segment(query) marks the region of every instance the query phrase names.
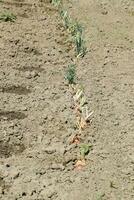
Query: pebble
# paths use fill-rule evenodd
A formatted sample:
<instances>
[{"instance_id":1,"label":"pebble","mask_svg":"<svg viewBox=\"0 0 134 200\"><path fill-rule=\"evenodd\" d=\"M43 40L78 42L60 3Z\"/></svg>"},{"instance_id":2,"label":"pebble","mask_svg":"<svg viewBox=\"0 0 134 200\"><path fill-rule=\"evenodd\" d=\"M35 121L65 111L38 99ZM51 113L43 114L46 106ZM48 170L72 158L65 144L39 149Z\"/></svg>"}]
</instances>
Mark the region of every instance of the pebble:
<instances>
[{"instance_id":1,"label":"pebble","mask_svg":"<svg viewBox=\"0 0 134 200\"><path fill-rule=\"evenodd\" d=\"M126 175L130 175L132 173L132 169L130 168L125 168L127 169L122 169L122 173Z\"/></svg>"},{"instance_id":2,"label":"pebble","mask_svg":"<svg viewBox=\"0 0 134 200\"><path fill-rule=\"evenodd\" d=\"M0 166L0 175L1 173L3 178L4 178L8 176L9 174L8 170L6 169L7 168L1 165Z\"/></svg>"},{"instance_id":3,"label":"pebble","mask_svg":"<svg viewBox=\"0 0 134 200\"><path fill-rule=\"evenodd\" d=\"M66 168L61 164L52 164L50 167L50 169L57 170L64 170Z\"/></svg>"},{"instance_id":4,"label":"pebble","mask_svg":"<svg viewBox=\"0 0 134 200\"><path fill-rule=\"evenodd\" d=\"M44 149L44 152L48 154L52 154L56 152L56 150L55 149L51 147L48 147Z\"/></svg>"},{"instance_id":5,"label":"pebble","mask_svg":"<svg viewBox=\"0 0 134 200\"><path fill-rule=\"evenodd\" d=\"M34 78L40 75L38 73L34 71L30 72L29 71L25 73L25 77L28 79Z\"/></svg>"},{"instance_id":6,"label":"pebble","mask_svg":"<svg viewBox=\"0 0 134 200\"><path fill-rule=\"evenodd\" d=\"M13 179L17 179L19 177L20 173L18 172L14 172L13 177Z\"/></svg>"},{"instance_id":7,"label":"pebble","mask_svg":"<svg viewBox=\"0 0 134 200\"><path fill-rule=\"evenodd\" d=\"M107 10L103 10L101 13L104 15L107 15L108 13L108 11Z\"/></svg>"},{"instance_id":8,"label":"pebble","mask_svg":"<svg viewBox=\"0 0 134 200\"><path fill-rule=\"evenodd\" d=\"M20 109L22 111L27 111L27 108L22 106Z\"/></svg>"}]
</instances>

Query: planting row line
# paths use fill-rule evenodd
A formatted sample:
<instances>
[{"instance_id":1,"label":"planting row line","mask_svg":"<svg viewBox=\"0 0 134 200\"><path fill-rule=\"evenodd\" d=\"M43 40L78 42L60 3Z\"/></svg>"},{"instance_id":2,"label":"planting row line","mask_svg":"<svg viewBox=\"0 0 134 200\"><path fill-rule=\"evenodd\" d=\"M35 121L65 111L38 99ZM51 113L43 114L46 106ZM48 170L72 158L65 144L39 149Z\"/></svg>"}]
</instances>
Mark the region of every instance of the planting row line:
<instances>
[{"instance_id":1,"label":"planting row line","mask_svg":"<svg viewBox=\"0 0 134 200\"><path fill-rule=\"evenodd\" d=\"M76 143L80 143L80 138L81 132L86 126L88 122L90 122L91 117L93 113L89 111L87 104L87 102L83 87L82 87L78 84L76 84L75 80L76 76L77 60L81 57L82 59L85 55L87 51L83 34L83 28L81 24L77 21L74 21L70 16L63 6L62 0L52 0L51 2L57 9L59 13L63 23L65 30L71 35L72 39L72 43L74 44L75 52L75 58L73 62L69 65L68 66L65 76L65 78L68 82L74 101L74 107L76 115L77 122L78 128L78 134L73 137L72 142ZM85 164L85 158L86 154L90 151L91 145L86 144L82 144L80 148L81 158L81 159L76 162L76 167L78 168L82 168Z\"/></svg>"}]
</instances>

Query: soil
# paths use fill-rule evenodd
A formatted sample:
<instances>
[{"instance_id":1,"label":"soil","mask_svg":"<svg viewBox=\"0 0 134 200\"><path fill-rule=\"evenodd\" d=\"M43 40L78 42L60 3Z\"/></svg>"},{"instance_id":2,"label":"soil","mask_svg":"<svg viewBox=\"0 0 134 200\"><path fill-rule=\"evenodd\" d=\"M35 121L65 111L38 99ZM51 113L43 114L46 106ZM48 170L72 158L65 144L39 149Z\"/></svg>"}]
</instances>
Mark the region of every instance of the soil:
<instances>
[{"instance_id":1,"label":"soil","mask_svg":"<svg viewBox=\"0 0 134 200\"><path fill-rule=\"evenodd\" d=\"M76 162L79 158L80 154L79 145L70 143L71 138L78 132L76 122L76 117L73 108L73 99L70 90L64 77L67 66L71 63L74 57L74 50L68 41L68 33L65 31L58 13L56 9L47 0L41 1L33 0L23 1L12 0L6 1L3 0L0 4L0 13L7 11L14 14L18 17L15 22L6 22L0 21L0 99L0 200L66 200L71 199L76 200L134 200L134 96L134 28L133 24L134 20L134 0L86 0L77 0L67 1L65 5L72 17L80 21L85 28L85 38L88 51L85 57L79 60L77 68L77 82L81 83L84 87L90 109L94 111L91 123L82 133L80 142L93 145L92 149L86 157L86 164L81 171L74 168Z\"/></svg>"}]
</instances>

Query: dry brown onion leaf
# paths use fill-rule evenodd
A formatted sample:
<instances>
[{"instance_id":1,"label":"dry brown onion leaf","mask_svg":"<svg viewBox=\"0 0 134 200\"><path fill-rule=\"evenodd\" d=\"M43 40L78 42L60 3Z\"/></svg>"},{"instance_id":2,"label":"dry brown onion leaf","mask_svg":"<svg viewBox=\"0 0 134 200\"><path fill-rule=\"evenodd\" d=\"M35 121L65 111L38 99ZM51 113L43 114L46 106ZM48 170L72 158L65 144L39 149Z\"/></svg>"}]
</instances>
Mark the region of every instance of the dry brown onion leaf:
<instances>
[{"instance_id":1,"label":"dry brown onion leaf","mask_svg":"<svg viewBox=\"0 0 134 200\"><path fill-rule=\"evenodd\" d=\"M86 165L85 159L81 160L77 160L76 165L75 163L74 168L78 170L82 170Z\"/></svg>"},{"instance_id":2,"label":"dry brown onion leaf","mask_svg":"<svg viewBox=\"0 0 134 200\"><path fill-rule=\"evenodd\" d=\"M80 129L84 130L83 129L87 126L87 123L83 117L81 117L80 124L79 125Z\"/></svg>"},{"instance_id":3,"label":"dry brown onion leaf","mask_svg":"<svg viewBox=\"0 0 134 200\"><path fill-rule=\"evenodd\" d=\"M77 135L76 135L71 139L70 143L73 144L74 143L75 144L79 144L80 142L80 137Z\"/></svg>"}]
</instances>

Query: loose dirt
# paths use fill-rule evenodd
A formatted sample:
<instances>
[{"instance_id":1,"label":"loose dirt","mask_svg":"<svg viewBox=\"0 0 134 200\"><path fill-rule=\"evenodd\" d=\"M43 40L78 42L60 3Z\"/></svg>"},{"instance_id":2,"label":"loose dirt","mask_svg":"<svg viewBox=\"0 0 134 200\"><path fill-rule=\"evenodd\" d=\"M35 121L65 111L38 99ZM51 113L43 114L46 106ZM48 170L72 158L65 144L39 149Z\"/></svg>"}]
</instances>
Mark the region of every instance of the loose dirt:
<instances>
[{"instance_id":1,"label":"loose dirt","mask_svg":"<svg viewBox=\"0 0 134 200\"><path fill-rule=\"evenodd\" d=\"M47 1L37 1L32 0L24 1L11 0L0 2L0 13L7 11L14 14L18 17L15 22L0 22L0 95L1 99L0 104L0 199L5 200L66 200L71 199L76 200L130 200L134 199L134 112L134 28L133 24L134 20L134 1L130 0L126 1L109 0L94 0L68 1L65 5L72 17L77 19L85 26L85 38L88 51L85 57L79 60L77 68L77 81L84 86L90 108L94 113L91 124L82 132L81 138L81 142L93 145L92 151L86 156L86 166L81 170L73 169L79 156L79 145L70 143L72 136L77 134L76 121L76 117L72 108L73 102L72 96L64 78L67 65L71 63L74 56L74 52L73 48L68 41L68 34L63 27L58 13L54 7Z\"/></svg>"}]
</instances>

